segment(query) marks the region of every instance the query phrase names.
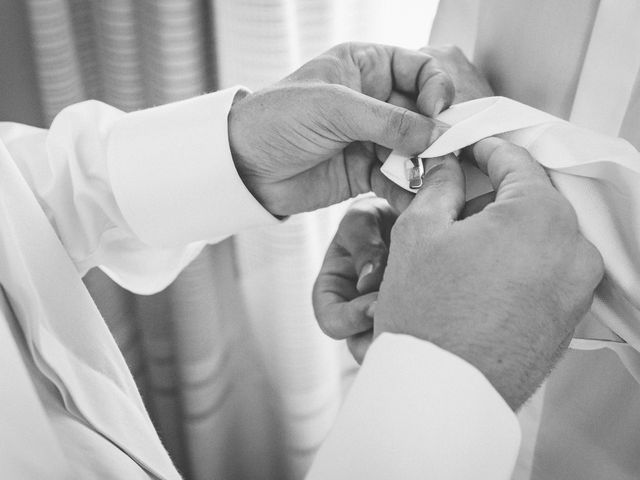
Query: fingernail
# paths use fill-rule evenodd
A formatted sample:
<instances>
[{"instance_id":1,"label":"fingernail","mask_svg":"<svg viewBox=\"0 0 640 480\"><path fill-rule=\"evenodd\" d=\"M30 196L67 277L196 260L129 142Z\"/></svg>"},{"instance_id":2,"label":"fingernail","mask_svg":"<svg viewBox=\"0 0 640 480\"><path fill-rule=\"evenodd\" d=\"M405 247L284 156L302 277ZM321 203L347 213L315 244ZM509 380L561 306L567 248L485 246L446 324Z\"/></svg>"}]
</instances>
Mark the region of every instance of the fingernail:
<instances>
[{"instance_id":1,"label":"fingernail","mask_svg":"<svg viewBox=\"0 0 640 480\"><path fill-rule=\"evenodd\" d=\"M373 320L374 317L377 301L373 301L368 307L365 313L367 317L372 318Z\"/></svg>"},{"instance_id":2,"label":"fingernail","mask_svg":"<svg viewBox=\"0 0 640 480\"><path fill-rule=\"evenodd\" d=\"M433 112L433 117L435 117L441 113L443 109L444 105L444 101L443 99L439 99L435 102Z\"/></svg>"},{"instance_id":3,"label":"fingernail","mask_svg":"<svg viewBox=\"0 0 640 480\"><path fill-rule=\"evenodd\" d=\"M358 280L356 287L359 290L363 281L366 276L370 274L373 270L373 264L369 262L364 265L360 272Z\"/></svg>"}]
</instances>

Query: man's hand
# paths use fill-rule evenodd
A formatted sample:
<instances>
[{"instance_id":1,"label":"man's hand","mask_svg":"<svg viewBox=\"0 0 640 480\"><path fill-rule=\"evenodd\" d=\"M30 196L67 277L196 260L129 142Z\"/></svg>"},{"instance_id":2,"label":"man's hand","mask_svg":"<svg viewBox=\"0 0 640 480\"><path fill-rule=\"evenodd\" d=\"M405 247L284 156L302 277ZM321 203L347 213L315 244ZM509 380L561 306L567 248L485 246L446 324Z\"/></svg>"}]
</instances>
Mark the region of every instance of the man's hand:
<instances>
[{"instance_id":1,"label":"man's hand","mask_svg":"<svg viewBox=\"0 0 640 480\"><path fill-rule=\"evenodd\" d=\"M324 333L336 339L346 339L349 349L356 360L360 364L373 338L373 319L378 291L387 262L390 231L397 217L396 213L385 200L378 198L366 198L355 202L344 216L329 247L313 290L313 300L314 310L320 326Z\"/></svg>"},{"instance_id":2,"label":"man's hand","mask_svg":"<svg viewBox=\"0 0 640 480\"><path fill-rule=\"evenodd\" d=\"M427 53L379 45L361 44L345 44L336 47L306 64L293 74L271 87L236 101L229 115L229 136L231 149L239 174L253 195L274 215L286 215L320 208L372 190L390 200L411 195L385 178L380 172L380 163L393 148L409 155L420 153L443 131L431 118L450 105L454 96L452 80ZM399 105L411 104L416 113Z\"/></svg>"},{"instance_id":3,"label":"man's hand","mask_svg":"<svg viewBox=\"0 0 640 480\"><path fill-rule=\"evenodd\" d=\"M448 157L443 163L427 165L429 171L424 186L410 206L396 221L391 234L391 248L377 303L373 335L385 332L405 333L430 341L462 357L480 369L515 411L532 394L549 372L568 343L576 325L591 305L594 291L603 275L602 259L597 251L579 232L575 214L571 206L552 185L542 167L523 149L493 137L475 144L473 153L481 169L488 174L496 191L495 201L476 214L457 221L464 204L464 178L458 162Z\"/></svg>"},{"instance_id":4,"label":"man's hand","mask_svg":"<svg viewBox=\"0 0 640 480\"><path fill-rule=\"evenodd\" d=\"M429 55L437 60L440 66L452 79L455 90L454 104L494 95L493 90L484 76L466 57L458 47L449 45L436 47L430 46L424 47L420 50Z\"/></svg>"},{"instance_id":5,"label":"man's hand","mask_svg":"<svg viewBox=\"0 0 640 480\"><path fill-rule=\"evenodd\" d=\"M361 361L372 338L370 327L374 326L376 336L385 331L409 334L432 342L462 357L480 369L515 410L531 395L550 370L570 340L574 327L590 306L593 293L603 274L602 262L598 251L579 234L574 212L570 205L553 187L544 171L525 150L497 139L487 139L477 144L473 152L479 165L490 177L497 191L495 201L486 205L464 205L464 185L462 172L454 157L429 161L424 186L408 209L396 221L393 212L384 213L384 204L368 207L362 204L344 219L329 250L314 289L314 307L322 329L334 338L347 338L356 359ZM368 275L362 274L367 263L374 265ZM376 290L386 264L386 271L378 294ZM391 242L387 233L393 224Z\"/></svg>"}]
</instances>

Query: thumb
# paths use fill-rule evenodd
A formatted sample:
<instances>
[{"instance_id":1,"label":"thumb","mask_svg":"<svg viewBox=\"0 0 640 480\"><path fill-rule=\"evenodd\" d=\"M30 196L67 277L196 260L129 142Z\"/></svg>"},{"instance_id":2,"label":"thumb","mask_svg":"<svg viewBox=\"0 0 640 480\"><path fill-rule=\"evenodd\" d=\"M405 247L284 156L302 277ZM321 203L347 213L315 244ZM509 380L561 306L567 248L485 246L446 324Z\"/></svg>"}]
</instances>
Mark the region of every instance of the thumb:
<instances>
[{"instance_id":1,"label":"thumb","mask_svg":"<svg viewBox=\"0 0 640 480\"><path fill-rule=\"evenodd\" d=\"M426 160L423 185L403 215L414 215L429 225L430 232L435 232L446 228L457 219L465 205L465 180L464 173L457 158L452 153L446 156Z\"/></svg>"},{"instance_id":2,"label":"thumb","mask_svg":"<svg viewBox=\"0 0 640 480\"><path fill-rule=\"evenodd\" d=\"M334 100L341 103L336 108L339 114L333 115L332 122L351 141L370 141L388 148L397 150L401 153L412 156L422 152L445 131L446 126L442 123L402 107L390 104L349 89L344 89L342 97Z\"/></svg>"},{"instance_id":3,"label":"thumb","mask_svg":"<svg viewBox=\"0 0 640 480\"><path fill-rule=\"evenodd\" d=\"M551 187L551 182L543 167L531 156L527 150L499 138L490 137L475 144L471 152L477 164L482 171L487 174L496 192L496 202L528 194L541 188Z\"/></svg>"}]
</instances>

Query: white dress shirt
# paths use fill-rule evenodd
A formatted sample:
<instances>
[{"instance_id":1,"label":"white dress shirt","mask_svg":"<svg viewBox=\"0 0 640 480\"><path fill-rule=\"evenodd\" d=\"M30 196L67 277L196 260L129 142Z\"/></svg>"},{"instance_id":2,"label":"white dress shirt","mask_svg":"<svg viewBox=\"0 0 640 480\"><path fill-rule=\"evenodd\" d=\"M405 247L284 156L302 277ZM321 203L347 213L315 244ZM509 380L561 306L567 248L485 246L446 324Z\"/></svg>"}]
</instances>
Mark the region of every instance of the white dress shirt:
<instances>
[{"instance_id":1,"label":"white dress shirt","mask_svg":"<svg viewBox=\"0 0 640 480\"><path fill-rule=\"evenodd\" d=\"M81 280L82 275L97 265L121 285L137 293L155 293L170 283L207 242L214 242L246 228L277 222L246 189L235 169L228 144L227 115L237 88L130 114L93 101L71 106L59 114L48 131L14 124L0 124L0 285L0 354L2 385L0 416L0 468L5 478L157 478L180 478L154 429L119 350ZM507 479L515 462L520 434L515 416L482 374L469 364L431 344L401 335L383 335L374 343L332 431L321 448L309 476L322 479L469 478Z\"/></svg>"}]
</instances>

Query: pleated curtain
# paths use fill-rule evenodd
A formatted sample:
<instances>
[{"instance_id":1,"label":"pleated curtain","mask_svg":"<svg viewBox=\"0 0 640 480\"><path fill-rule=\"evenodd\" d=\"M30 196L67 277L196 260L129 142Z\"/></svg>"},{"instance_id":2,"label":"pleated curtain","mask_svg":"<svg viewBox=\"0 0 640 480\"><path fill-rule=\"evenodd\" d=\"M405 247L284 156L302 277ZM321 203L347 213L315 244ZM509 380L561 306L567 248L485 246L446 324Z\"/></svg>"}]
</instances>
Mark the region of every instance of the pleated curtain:
<instances>
[{"instance_id":1,"label":"pleated curtain","mask_svg":"<svg viewBox=\"0 0 640 480\"><path fill-rule=\"evenodd\" d=\"M208 248L164 291L152 296L138 296L121 289L98 270L91 271L84 279L130 366L152 418L175 463L186 479L301 479L334 418L356 367L343 344L324 338L316 324L311 305L311 288L323 254L347 205L343 204L317 212L295 216L277 227L248 231ZM426 41L436 5L430 0L400 0L393 3L377 0L28 0L29 15L44 113L48 122L67 105L93 97L127 111L179 100L238 83L256 90L286 75L305 60L344 40L376 40L418 46Z\"/></svg>"}]
</instances>

